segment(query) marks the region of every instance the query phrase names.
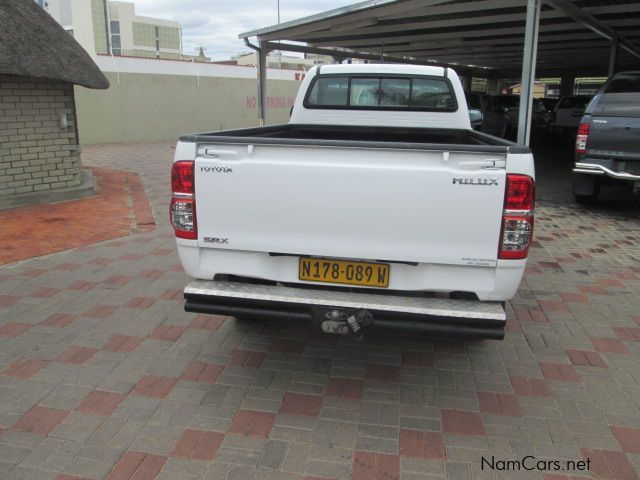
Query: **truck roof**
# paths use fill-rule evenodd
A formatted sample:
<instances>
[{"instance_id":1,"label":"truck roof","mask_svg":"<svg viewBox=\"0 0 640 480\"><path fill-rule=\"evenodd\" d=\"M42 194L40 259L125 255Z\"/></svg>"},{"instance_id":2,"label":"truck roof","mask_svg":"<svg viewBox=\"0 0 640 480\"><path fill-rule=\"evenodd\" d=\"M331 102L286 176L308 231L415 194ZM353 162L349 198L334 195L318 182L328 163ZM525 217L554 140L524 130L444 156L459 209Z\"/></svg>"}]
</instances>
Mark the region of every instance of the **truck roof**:
<instances>
[{"instance_id":1,"label":"truck roof","mask_svg":"<svg viewBox=\"0 0 640 480\"><path fill-rule=\"evenodd\" d=\"M333 64L314 67L309 73L314 74L318 74L315 70L319 70L321 74L348 74L352 73L357 74L365 73L386 74L384 73L393 74L422 75L437 76L446 76L445 70L451 70L441 67L431 66L381 63L379 64Z\"/></svg>"}]
</instances>

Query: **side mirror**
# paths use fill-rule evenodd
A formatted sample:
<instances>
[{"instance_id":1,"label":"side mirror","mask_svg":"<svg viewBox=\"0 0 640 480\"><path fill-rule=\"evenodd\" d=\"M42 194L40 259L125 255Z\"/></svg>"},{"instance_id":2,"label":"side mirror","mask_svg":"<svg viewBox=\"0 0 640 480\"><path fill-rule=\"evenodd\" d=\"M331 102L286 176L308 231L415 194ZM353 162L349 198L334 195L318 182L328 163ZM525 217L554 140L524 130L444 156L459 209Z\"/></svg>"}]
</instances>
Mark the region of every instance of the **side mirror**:
<instances>
[{"instance_id":1,"label":"side mirror","mask_svg":"<svg viewBox=\"0 0 640 480\"><path fill-rule=\"evenodd\" d=\"M481 110L477 109L470 109L469 111L469 115L471 126L473 129L477 129L482 126L483 120L483 114Z\"/></svg>"}]
</instances>

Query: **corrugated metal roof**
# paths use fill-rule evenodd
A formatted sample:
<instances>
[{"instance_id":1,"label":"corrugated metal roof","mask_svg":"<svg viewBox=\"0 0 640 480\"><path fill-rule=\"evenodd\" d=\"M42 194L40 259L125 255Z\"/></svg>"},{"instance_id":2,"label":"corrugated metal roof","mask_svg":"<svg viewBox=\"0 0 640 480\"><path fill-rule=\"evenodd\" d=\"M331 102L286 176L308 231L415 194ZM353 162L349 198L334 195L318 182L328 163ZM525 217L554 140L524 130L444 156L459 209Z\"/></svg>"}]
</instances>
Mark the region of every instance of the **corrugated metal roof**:
<instances>
[{"instance_id":1,"label":"corrugated metal roof","mask_svg":"<svg viewBox=\"0 0 640 480\"><path fill-rule=\"evenodd\" d=\"M317 47L338 48L377 54L385 53L397 57L409 57L414 60L482 66L505 72L519 72L523 48L526 8L526 0L373 0L279 25L241 34L241 38L257 36L259 40L303 42ZM608 63L611 42L581 22L571 17L556 4L565 2L570 7L577 7L605 29L621 36L628 47L640 50L640 0L557 0L543 4L539 32L538 73L558 73L595 74L605 71ZM619 62L620 68L633 68L640 65L639 59L620 48Z\"/></svg>"}]
</instances>

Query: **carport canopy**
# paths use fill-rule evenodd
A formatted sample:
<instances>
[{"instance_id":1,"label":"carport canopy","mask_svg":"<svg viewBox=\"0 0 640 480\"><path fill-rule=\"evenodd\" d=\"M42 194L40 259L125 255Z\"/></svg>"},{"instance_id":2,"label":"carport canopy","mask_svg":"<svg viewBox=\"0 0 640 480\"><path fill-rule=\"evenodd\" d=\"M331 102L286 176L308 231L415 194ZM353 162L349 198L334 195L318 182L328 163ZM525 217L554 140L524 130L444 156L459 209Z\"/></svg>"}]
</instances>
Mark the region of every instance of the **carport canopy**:
<instances>
[{"instance_id":1,"label":"carport canopy","mask_svg":"<svg viewBox=\"0 0 640 480\"><path fill-rule=\"evenodd\" d=\"M535 75L565 77L610 75L615 71L640 67L640 0L370 0L319 14L240 34L247 44L258 50L260 120L264 122L265 56L271 49L326 54L338 59L361 58L376 61L450 66L463 76L475 75L487 78L521 78L523 84L518 142L528 144L532 86ZM248 42L251 37L257 37L257 46Z\"/></svg>"}]
</instances>

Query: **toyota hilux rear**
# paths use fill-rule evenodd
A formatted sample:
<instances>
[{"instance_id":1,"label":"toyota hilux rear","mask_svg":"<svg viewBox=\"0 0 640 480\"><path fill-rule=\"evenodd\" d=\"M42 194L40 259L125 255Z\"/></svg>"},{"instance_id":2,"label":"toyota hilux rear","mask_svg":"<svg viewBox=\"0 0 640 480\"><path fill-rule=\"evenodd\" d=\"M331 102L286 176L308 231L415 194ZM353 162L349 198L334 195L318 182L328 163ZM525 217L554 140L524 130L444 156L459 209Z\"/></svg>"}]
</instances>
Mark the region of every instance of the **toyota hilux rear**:
<instances>
[{"instance_id":1,"label":"toyota hilux rear","mask_svg":"<svg viewBox=\"0 0 640 480\"><path fill-rule=\"evenodd\" d=\"M451 69L397 65L338 65L312 69L302 83L290 124L184 136L177 145L172 174L171 220L176 232L179 255L186 273L197 280L185 288L186 310L256 319L309 320L326 332L361 334L372 328L473 337L502 338L505 324L504 302L514 296L523 274L533 229L534 179L532 155L527 148L471 130L461 82Z\"/></svg>"}]
</instances>

